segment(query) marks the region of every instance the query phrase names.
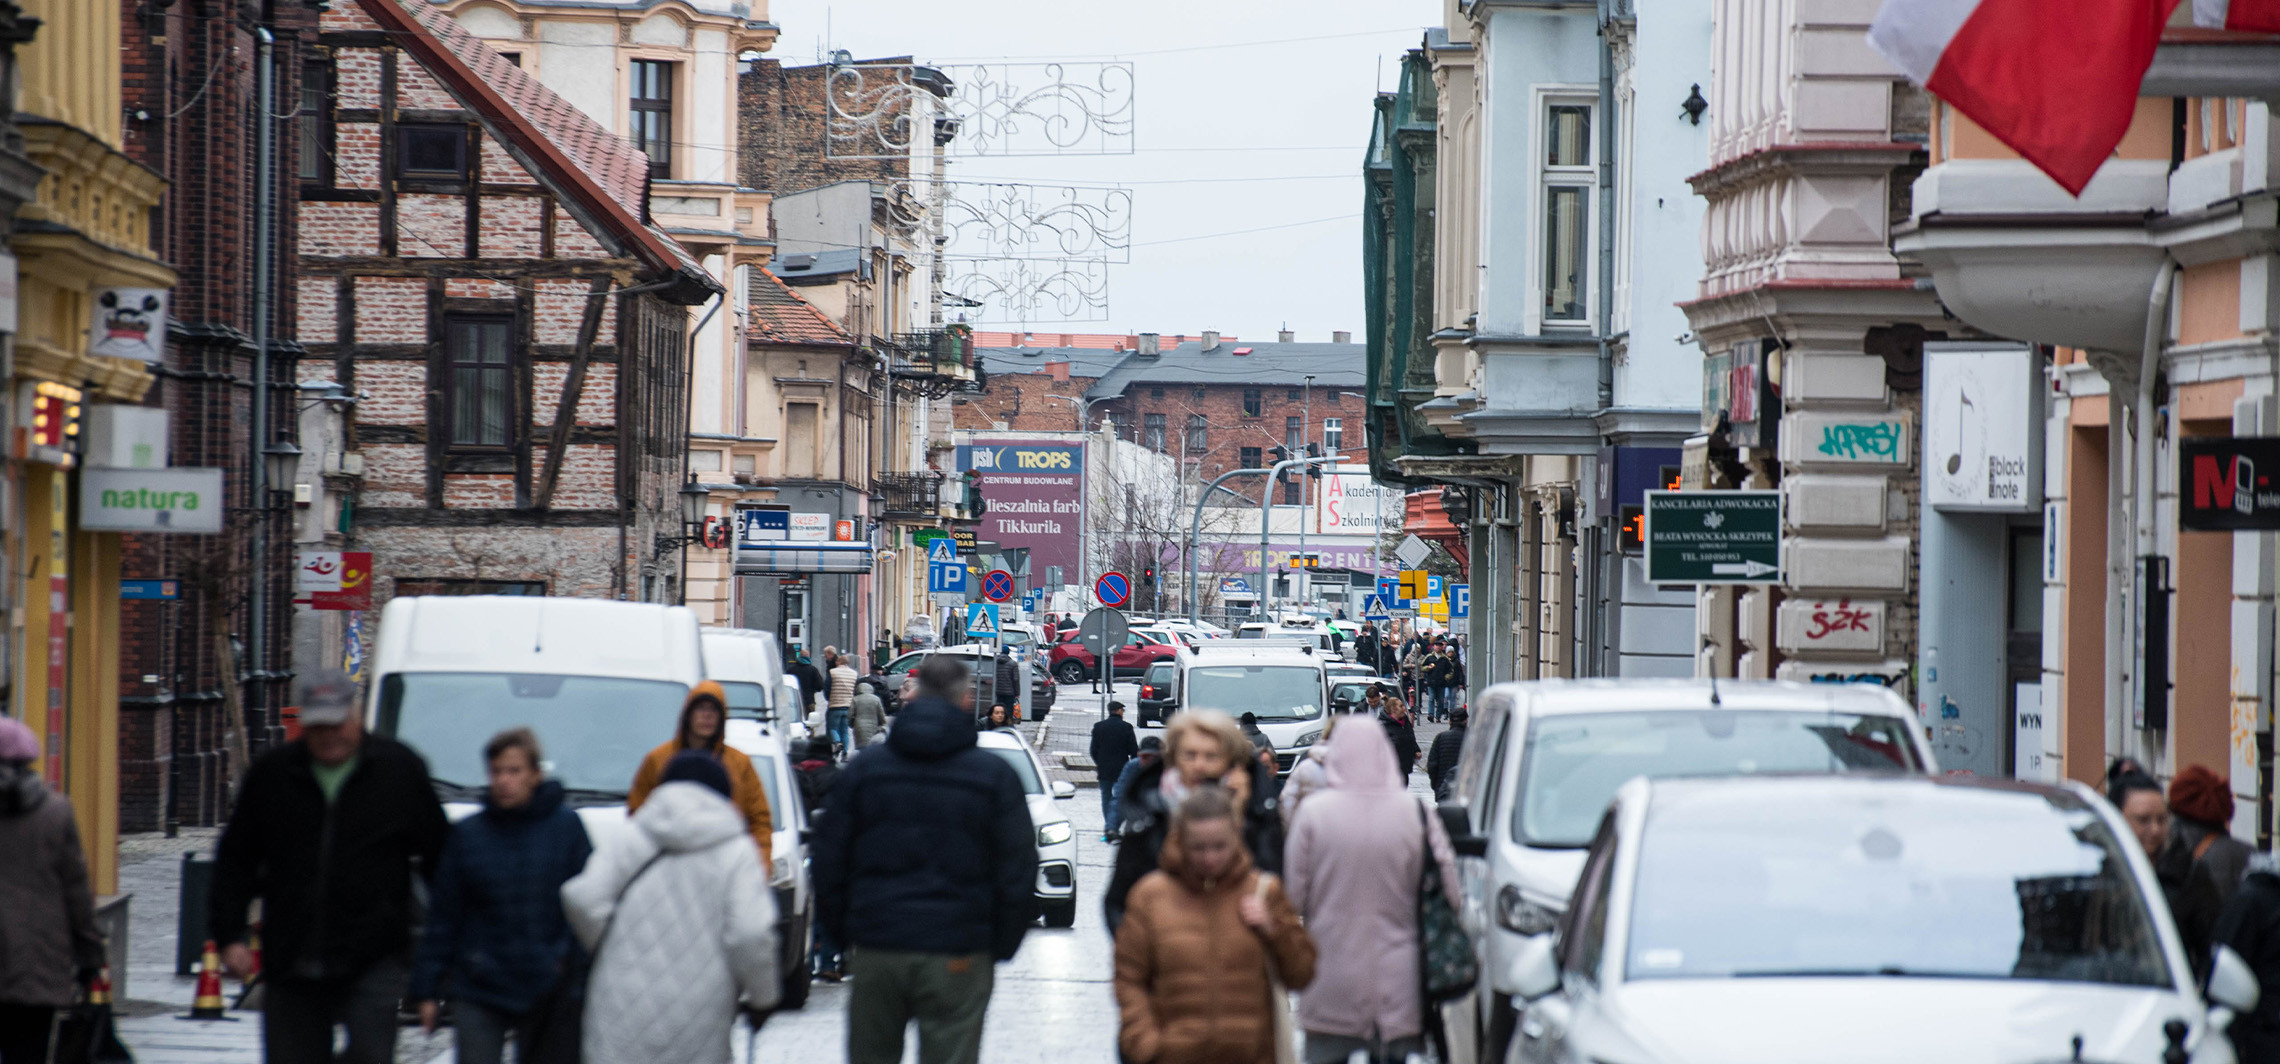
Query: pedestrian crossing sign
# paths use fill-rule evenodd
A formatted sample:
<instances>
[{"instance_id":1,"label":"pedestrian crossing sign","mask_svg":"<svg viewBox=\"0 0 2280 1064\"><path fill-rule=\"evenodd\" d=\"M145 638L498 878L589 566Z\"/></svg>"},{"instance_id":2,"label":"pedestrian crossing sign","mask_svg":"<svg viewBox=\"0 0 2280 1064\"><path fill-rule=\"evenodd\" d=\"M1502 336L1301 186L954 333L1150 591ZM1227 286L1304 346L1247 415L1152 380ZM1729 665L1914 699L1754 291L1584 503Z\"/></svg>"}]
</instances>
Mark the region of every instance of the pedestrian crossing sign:
<instances>
[{"instance_id":1,"label":"pedestrian crossing sign","mask_svg":"<svg viewBox=\"0 0 2280 1064\"><path fill-rule=\"evenodd\" d=\"M977 639L986 638L995 639L1000 635L999 614L999 604L992 602L974 602L967 605L966 635L970 638Z\"/></svg>"},{"instance_id":2,"label":"pedestrian crossing sign","mask_svg":"<svg viewBox=\"0 0 2280 1064\"><path fill-rule=\"evenodd\" d=\"M952 540L947 537L934 539L929 551L929 560L933 562L950 562L956 560L955 550Z\"/></svg>"}]
</instances>

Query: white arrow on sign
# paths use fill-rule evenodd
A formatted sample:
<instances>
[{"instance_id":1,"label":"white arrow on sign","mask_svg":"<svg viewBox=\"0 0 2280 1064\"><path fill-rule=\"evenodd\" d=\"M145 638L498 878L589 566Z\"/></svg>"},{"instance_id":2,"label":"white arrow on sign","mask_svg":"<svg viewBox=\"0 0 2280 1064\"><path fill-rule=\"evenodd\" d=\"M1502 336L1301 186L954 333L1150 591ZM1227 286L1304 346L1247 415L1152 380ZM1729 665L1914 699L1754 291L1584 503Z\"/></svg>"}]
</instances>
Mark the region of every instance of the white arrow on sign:
<instances>
[{"instance_id":1,"label":"white arrow on sign","mask_svg":"<svg viewBox=\"0 0 2280 1064\"><path fill-rule=\"evenodd\" d=\"M1745 578L1752 578L1776 572L1778 567L1754 560L1749 560L1744 562L1716 563L1712 564L1712 572L1717 575L1741 576Z\"/></svg>"}]
</instances>

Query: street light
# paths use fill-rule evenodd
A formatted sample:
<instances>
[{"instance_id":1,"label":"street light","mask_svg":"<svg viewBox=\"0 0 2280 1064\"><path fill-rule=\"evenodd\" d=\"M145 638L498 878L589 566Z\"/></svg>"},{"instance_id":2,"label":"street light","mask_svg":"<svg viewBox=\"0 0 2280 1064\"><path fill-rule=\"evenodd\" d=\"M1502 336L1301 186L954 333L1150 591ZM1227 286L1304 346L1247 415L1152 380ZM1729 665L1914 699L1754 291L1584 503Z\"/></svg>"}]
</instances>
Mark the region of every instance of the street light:
<instances>
[{"instance_id":1,"label":"street light","mask_svg":"<svg viewBox=\"0 0 2280 1064\"><path fill-rule=\"evenodd\" d=\"M291 441L279 440L271 443L261 451L266 477L266 486L272 490L279 490L280 486L291 484L296 478L303 455L302 450ZM260 500L264 505L268 500Z\"/></svg>"},{"instance_id":2,"label":"street light","mask_svg":"<svg viewBox=\"0 0 2280 1064\"><path fill-rule=\"evenodd\" d=\"M698 482L692 473L678 493L684 535L659 534L655 540L655 550L661 554L701 540L701 527L705 520L710 491Z\"/></svg>"}]
</instances>

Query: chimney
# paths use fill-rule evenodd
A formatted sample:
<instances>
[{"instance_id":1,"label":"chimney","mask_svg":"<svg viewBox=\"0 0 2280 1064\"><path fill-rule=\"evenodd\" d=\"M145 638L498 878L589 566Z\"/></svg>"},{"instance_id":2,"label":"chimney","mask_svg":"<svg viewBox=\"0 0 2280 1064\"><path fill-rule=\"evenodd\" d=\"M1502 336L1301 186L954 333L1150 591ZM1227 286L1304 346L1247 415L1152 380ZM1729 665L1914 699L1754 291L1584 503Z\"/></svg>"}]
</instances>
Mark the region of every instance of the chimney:
<instances>
[{"instance_id":1,"label":"chimney","mask_svg":"<svg viewBox=\"0 0 2280 1064\"><path fill-rule=\"evenodd\" d=\"M1045 366L1050 379L1058 382L1067 382L1070 378L1070 362L1051 362Z\"/></svg>"},{"instance_id":2,"label":"chimney","mask_svg":"<svg viewBox=\"0 0 2280 1064\"><path fill-rule=\"evenodd\" d=\"M1277 336L1280 343L1294 343L1295 335L1294 331L1285 329L1278 332Z\"/></svg>"},{"instance_id":3,"label":"chimney","mask_svg":"<svg viewBox=\"0 0 2280 1064\"><path fill-rule=\"evenodd\" d=\"M1202 351L1207 352L1219 347L1220 333L1215 330L1204 330L1201 334L1200 346Z\"/></svg>"},{"instance_id":4,"label":"chimney","mask_svg":"<svg viewBox=\"0 0 2280 1064\"><path fill-rule=\"evenodd\" d=\"M1339 344L1346 344L1351 342L1351 331L1333 331L1332 336L1332 342Z\"/></svg>"},{"instance_id":5,"label":"chimney","mask_svg":"<svg viewBox=\"0 0 2280 1064\"><path fill-rule=\"evenodd\" d=\"M1142 356L1154 357L1160 354L1160 334L1149 332L1137 333L1137 353Z\"/></svg>"}]
</instances>

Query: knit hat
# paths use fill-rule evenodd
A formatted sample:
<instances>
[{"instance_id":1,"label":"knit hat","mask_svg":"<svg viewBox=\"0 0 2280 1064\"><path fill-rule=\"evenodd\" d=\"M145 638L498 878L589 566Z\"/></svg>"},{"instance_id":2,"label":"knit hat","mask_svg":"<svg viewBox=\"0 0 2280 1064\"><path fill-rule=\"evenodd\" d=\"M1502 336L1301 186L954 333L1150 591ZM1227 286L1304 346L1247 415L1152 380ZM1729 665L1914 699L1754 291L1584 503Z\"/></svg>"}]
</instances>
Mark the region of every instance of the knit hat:
<instances>
[{"instance_id":1,"label":"knit hat","mask_svg":"<svg viewBox=\"0 0 2280 1064\"><path fill-rule=\"evenodd\" d=\"M29 762L38 760L40 756L40 744L37 735L26 725L14 718L0 716L0 762Z\"/></svg>"},{"instance_id":2,"label":"knit hat","mask_svg":"<svg viewBox=\"0 0 2280 1064\"><path fill-rule=\"evenodd\" d=\"M660 782L688 781L703 784L725 797L731 797L731 784L725 768L710 755L695 751L684 751L670 759Z\"/></svg>"},{"instance_id":3,"label":"knit hat","mask_svg":"<svg viewBox=\"0 0 2280 1064\"><path fill-rule=\"evenodd\" d=\"M2207 767L2196 764L2184 768L2172 782L2169 793L2169 803L2172 811L2178 815L2201 823L2222 826L2230 824L2235 803L2227 778L2219 776Z\"/></svg>"}]
</instances>

